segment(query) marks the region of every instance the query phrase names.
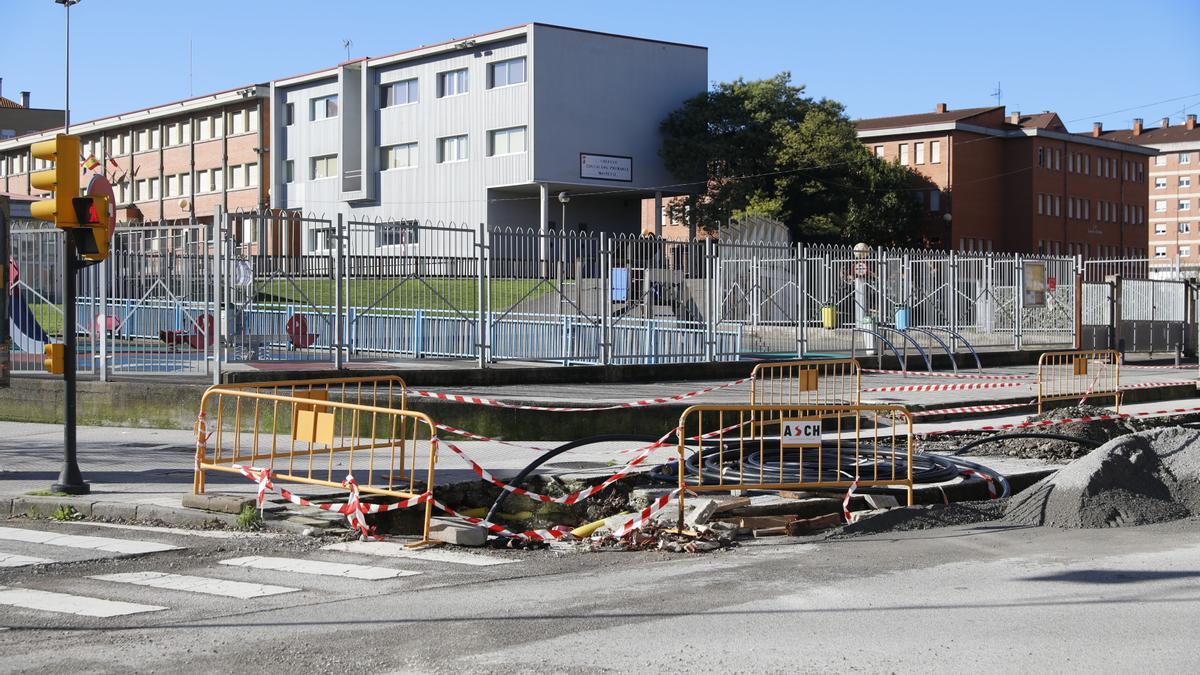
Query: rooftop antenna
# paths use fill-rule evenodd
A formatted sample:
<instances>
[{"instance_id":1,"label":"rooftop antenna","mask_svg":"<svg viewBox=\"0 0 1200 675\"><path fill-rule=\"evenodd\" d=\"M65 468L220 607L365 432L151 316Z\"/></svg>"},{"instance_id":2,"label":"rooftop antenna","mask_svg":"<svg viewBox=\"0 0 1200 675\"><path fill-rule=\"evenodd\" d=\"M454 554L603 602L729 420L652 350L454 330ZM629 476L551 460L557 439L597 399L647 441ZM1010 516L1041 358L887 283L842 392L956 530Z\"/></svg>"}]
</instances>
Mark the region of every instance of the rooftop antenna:
<instances>
[{"instance_id":1,"label":"rooftop antenna","mask_svg":"<svg viewBox=\"0 0 1200 675\"><path fill-rule=\"evenodd\" d=\"M1002 93L1001 84L998 80L994 91L989 95L996 98L996 105L1002 105Z\"/></svg>"},{"instance_id":2,"label":"rooftop antenna","mask_svg":"<svg viewBox=\"0 0 1200 675\"><path fill-rule=\"evenodd\" d=\"M349 61L351 57L350 47L354 44L351 39L346 38L342 40L342 45L346 52L346 60Z\"/></svg>"}]
</instances>

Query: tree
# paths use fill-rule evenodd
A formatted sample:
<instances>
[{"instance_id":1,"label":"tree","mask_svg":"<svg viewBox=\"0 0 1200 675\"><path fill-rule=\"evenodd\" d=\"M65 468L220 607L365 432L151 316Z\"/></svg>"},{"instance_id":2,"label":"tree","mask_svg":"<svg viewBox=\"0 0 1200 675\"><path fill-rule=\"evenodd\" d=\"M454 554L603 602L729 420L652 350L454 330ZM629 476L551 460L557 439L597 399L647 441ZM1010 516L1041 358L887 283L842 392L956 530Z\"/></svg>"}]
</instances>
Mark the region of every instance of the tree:
<instances>
[{"instance_id":1,"label":"tree","mask_svg":"<svg viewBox=\"0 0 1200 675\"><path fill-rule=\"evenodd\" d=\"M709 230L727 219L759 214L786 223L797 239L845 243L908 244L919 242L922 211L914 192L915 172L875 157L860 141L840 102L804 97L804 86L792 86L790 73L785 72L768 79L719 83L710 91L690 99L661 123L664 140L660 153L668 169L684 181L696 183L700 191L670 203L671 217Z\"/></svg>"}]
</instances>

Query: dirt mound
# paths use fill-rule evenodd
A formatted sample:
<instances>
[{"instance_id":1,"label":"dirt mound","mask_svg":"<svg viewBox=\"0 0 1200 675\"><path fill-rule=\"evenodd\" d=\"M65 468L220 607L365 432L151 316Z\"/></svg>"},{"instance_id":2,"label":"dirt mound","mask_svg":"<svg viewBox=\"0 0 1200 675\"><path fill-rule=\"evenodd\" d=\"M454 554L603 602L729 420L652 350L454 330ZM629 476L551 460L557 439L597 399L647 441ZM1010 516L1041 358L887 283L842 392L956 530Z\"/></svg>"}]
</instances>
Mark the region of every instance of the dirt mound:
<instances>
[{"instance_id":1,"label":"dirt mound","mask_svg":"<svg viewBox=\"0 0 1200 675\"><path fill-rule=\"evenodd\" d=\"M1173 427L1135 433L1115 439L1036 484L1012 499L1005 512L1004 521L1013 524L1082 528L1115 527L1163 522L1200 514L1200 430Z\"/></svg>"},{"instance_id":2,"label":"dirt mound","mask_svg":"<svg viewBox=\"0 0 1200 675\"><path fill-rule=\"evenodd\" d=\"M912 531L991 521L1003 517L1005 500L987 500L989 501L952 503L946 505L940 504L895 508L844 526L839 533L830 538L837 538L867 534Z\"/></svg>"}]
</instances>

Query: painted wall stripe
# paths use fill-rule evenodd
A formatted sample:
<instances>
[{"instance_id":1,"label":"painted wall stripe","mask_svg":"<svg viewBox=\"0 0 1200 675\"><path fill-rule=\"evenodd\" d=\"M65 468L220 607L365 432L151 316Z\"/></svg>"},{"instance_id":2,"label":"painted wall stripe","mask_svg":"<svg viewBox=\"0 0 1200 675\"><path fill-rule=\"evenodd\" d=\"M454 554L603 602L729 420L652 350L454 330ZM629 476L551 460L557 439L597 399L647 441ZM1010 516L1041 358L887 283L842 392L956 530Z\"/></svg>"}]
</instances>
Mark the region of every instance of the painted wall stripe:
<instances>
[{"instance_id":1,"label":"painted wall stripe","mask_svg":"<svg viewBox=\"0 0 1200 675\"><path fill-rule=\"evenodd\" d=\"M222 560L219 564L267 570L326 576L334 576L366 580L378 580L415 575L421 572L378 567L310 560L260 556L250 556L241 558Z\"/></svg>"}]
</instances>

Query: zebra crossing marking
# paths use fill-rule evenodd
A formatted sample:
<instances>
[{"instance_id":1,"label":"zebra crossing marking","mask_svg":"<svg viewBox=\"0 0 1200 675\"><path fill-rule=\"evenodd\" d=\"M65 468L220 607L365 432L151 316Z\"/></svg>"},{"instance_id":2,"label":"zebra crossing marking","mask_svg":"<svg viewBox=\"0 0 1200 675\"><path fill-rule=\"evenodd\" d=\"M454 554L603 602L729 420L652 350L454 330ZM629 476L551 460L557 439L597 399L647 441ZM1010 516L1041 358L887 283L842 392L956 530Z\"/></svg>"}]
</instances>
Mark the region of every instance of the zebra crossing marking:
<instances>
[{"instance_id":1,"label":"zebra crossing marking","mask_svg":"<svg viewBox=\"0 0 1200 675\"><path fill-rule=\"evenodd\" d=\"M0 540L4 540L92 550L114 553L132 555L182 549L181 547L155 542L91 536L60 534L62 533L15 528L0 527Z\"/></svg>"},{"instance_id":2,"label":"zebra crossing marking","mask_svg":"<svg viewBox=\"0 0 1200 675\"><path fill-rule=\"evenodd\" d=\"M133 614L166 610L166 607L107 600L91 597L29 589L0 586L0 605L43 611L101 618L108 618Z\"/></svg>"},{"instance_id":3,"label":"zebra crossing marking","mask_svg":"<svg viewBox=\"0 0 1200 675\"><path fill-rule=\"evenodd\" d=\"M41 564L51 564L58 561L35 557L25 556L0 552L0 568L10 568L27 566Z\"/></svg>"},{"instance_id":4,"label":"zebra crossing marking","mask_svg":"<svg viewBox=\"0 0 1200 675\"><path fill-rule=\"evenodd\" d=\"M219 564L259 569L325 576L334 576L366 580L378 580L415 575L421 572L343 563L334 563L322 561L262 556L250 556L223 560Z\"/></svg>"},{"instance_id":5,"label":"zebra crossing marking","mask_svg":"<svg viewBox=\"0 0 1200 675\"><path fill-rule=\"evenodd\" d=\"M247 599L296 592L301 589L267 584L251 583L204 577L150 571L146 572L120 573L90 576L92 579L164 589L243 599Z\"/></svg>"},{"instance_id":6,"label":"zebra crossing marking","mask_svg":"<svg viewBox=\"0 0 1200 675\"><path fill-rule=\"evenodd\" d=\"M498 558L484 555L436 549L415 550L406 548L402 544L386 541L374 542L352 541L350 542L340 542L324 546L322 550L336 551L386 557L402 558L474 566L492 566L520 562L519 560Z\"/></svg>"}]
</instances>

